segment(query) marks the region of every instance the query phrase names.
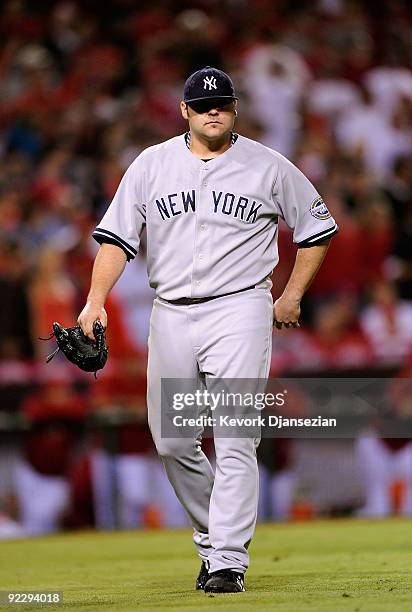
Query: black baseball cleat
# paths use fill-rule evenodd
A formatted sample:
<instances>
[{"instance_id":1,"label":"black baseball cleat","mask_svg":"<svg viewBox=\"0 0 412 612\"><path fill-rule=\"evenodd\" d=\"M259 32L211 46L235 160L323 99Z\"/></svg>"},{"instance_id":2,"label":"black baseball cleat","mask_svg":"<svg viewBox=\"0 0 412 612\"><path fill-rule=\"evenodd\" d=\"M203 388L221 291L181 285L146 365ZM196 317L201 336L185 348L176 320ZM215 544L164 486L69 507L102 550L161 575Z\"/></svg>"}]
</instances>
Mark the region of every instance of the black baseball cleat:
<instances>
[{"instance_id":1,"label":"black baseball cleat","mask_svg":"<svg viewBox=\"0 0 412 612\"><path fill-rule=\"evenodd\" d=\"M241 592L245 591L244 586L244 574L232 570L221 570L209 574L209 578L204 587L205 593L228 593Z\"/></svg>"},{"instance_id":2,"label":"black baseball cleat","mask_svg":"<svg viewBox=\"0 0 412 612\"><path fill-rule=\"evenodd\" d=\"M207 581L208 581L210 575L207 569L205 562L203 561L200 569L199 574L196 580L196 584L195 586L196 590L203 590Z\"/></svg>"}]
</instances>

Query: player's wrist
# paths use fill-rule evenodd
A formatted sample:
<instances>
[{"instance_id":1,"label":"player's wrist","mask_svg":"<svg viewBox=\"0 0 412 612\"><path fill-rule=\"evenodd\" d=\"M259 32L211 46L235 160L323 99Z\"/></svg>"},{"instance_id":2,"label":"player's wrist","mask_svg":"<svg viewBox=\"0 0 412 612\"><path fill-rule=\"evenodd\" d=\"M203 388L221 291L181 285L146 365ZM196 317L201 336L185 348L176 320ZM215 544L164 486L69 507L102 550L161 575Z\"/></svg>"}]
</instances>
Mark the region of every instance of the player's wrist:
<instances>
[{"instance_id":1,"label":"player's wrist","mask_svg":"<svg viewBox=\"0 0 412 612\"><path fill-rule=\"evenodd\" d=\"M89 295L87 298L86 304L89 308L96 309L104 309L105 300L101 298L103 297L97 296Z\"/></svg>"},{"instance_id":2,"label":"player's wrist","mask_svg":"<svg viewBox=\"0 0 412 612\"><path fill-rule=\"evenodd\" d=\"M285 291L282 295L280 299L281 299L288 302L288 303L292 303L298 306L299 306L302 298L302 296L300 293L291 291Z\"/></svg>"}]
</instances>

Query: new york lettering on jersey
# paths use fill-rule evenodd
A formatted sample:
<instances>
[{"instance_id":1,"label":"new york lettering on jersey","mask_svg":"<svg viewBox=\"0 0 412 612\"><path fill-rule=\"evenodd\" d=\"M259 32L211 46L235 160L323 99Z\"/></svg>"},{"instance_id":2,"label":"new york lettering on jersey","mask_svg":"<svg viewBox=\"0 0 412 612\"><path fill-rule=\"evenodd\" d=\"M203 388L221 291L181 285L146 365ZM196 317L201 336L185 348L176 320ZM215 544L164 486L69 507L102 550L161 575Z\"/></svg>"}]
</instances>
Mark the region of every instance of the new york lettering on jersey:
<instances>
[{"instance_id":1,"label":"new york lettering on jersey","mask_svg":"<svg viewBox=\"0 0 412 612\"><path fill-rule=\"evenodd\" d=\"M210 199L212 212L222 214L250 223L256 222L259 209L262 209L262 204L251 198L244 195L240 195L229 192L218 191L212 190ZM190 191L168 194L155 199L156 205L162 220L170 219L183 213L196 212L196 189Z\"/></svg>"}]
</instances>

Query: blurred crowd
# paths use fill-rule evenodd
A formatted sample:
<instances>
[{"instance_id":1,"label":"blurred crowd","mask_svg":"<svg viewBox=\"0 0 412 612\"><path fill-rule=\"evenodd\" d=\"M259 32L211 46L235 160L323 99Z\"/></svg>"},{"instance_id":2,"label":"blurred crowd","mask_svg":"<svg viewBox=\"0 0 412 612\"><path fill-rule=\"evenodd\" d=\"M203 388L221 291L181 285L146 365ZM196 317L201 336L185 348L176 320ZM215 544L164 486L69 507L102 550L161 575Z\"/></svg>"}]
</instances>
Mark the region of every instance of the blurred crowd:
<instances>
[{"instance_id":1,"label":"blurred crowd","mask_svg":"<svg viewBox=\"0 0 412 612\"><path fill-rule=\"evenodd\" d=\"M53 350L53 341L37 340L50 334L52 321L73 326L85 300L97 246L89 236L107 207L127 166L144 148L186 131L178 106L186 76L207 64L222 68L232 76L240 99L236 130L275 149L291 159L317 187L339 225L325 263L303 303L301 330L275 332L271 375L358 371L410 375L412 348L412 9L407 1L316 0L289 3L283 0L166 0L56 1L4 0L0 15L0 364L1 405L3 449L0 456L0 498L5 516L16 516L25 533L37 533L66 526L96 525L100 527L185 524L154 454L145 419L146 348L153 291L147 285L144 249L128 267L108 299L110 359L97 384L58 357L46 367L45 356ZM281 443L267 461L267 481L280 472L278 500L291 500L293 478L288 478L293 455L290 443ZM279 240L280 262L273 276L275 298L282 291L292 267L296 250L289 229L282 225ZM377 439L382 454L410 453L408 440L396 449ZM287 517L292 501L277 505L264 516ZM12 433L15 416L18 428L25 428L24 435Z\"/></svg>"}]
</instances>

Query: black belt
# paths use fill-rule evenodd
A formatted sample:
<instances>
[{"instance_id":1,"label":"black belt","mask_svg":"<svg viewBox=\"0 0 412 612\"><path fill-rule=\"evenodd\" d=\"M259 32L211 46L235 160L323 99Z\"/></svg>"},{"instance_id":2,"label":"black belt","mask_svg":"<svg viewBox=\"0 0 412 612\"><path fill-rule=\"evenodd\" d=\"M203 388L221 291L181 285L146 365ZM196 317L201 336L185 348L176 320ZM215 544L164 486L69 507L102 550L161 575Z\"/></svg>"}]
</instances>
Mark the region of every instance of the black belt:
<instances>
[{"instance_id":1,"label":"black belt","mask_svg":"<svg viewBox=\"0 0 412 612\"><path fill-rule=\"evenodd\" d=\"M235 294L249 290L255 288L255 285L239 290L228 293L215 296L195 298L182 298L175 300L163 300L170 304L175 305L191 305L198 304L210 301L218 298L227 296Z\"/></svg>"}]
</instances>

